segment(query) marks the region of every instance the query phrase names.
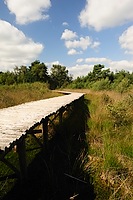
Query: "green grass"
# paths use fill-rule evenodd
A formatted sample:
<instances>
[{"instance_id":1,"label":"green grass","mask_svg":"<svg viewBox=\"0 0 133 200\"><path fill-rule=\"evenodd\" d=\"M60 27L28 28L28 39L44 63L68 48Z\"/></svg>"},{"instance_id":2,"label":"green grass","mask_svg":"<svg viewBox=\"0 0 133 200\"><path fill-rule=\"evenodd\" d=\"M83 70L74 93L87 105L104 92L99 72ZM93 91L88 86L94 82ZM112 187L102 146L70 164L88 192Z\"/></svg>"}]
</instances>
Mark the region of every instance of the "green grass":
<instances>
[{"instance_id":1,"label":"green grass","mask_svg":"<svg viewBox=\"0 0 133 200\"><path fill-rule=\"evenodd\" d=\"M111 92L91 92L90 90L86 97L89 101L90 118L88 122L89 130L87 135L88 139L89 146L89 154L90 160L88 164L87 163L88 170L92 176L97 200L103 199L106 200L118 200L116 199L128 200L133 199L133 136L133 114L132 110L133 106L133 96L129 93L121 95L122 94Z\"/></svg>"}]
</instances>

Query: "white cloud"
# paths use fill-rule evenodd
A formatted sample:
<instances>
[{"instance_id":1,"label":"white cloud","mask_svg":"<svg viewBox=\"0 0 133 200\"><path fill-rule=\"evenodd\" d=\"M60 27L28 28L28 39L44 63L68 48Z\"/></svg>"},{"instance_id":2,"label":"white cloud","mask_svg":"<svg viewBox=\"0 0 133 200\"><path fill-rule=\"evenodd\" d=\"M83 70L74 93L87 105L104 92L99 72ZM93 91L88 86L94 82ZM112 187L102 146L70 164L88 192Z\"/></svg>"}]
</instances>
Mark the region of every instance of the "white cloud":
<instances>
[{"instance_id":1,"label":"white cloud","mask_svg":"<svg viewBox=\"0 0 133 200\"><path fill-rule=\"evenodd\" d=\"M48 64L48 66L52 67L54 65L64 65L59 62L61 61L56 60L58 61L54 61L46 64Z\"/></svg>"},{"instance_id":2,"label":"white cloud","mask_svg":"<svg viewBox=\"0 0 133 200\"><path fill-rule=\"evenodd\" d=\"M112 1L106 0L86 0L86 5L84 9L81 12L79 16L79 19L81 26L91 27L95 29L97 31L99 31L103 29L113 27L124 24L128 22L133 20L133 1L131 0L122 0L124 1L118 0L110 0Z\"/></svg>"},{"instance_id":3,"label":"white cloud","mask_svg":"<svg viewBox=\"0 0 133 200\"><path fill-rule=\"evenodd\" d=\"M82 51L78 51L74 49L70 49L68 52L68 55L73 55L82 54Z\"/></svg>"},{"instance_id":4,"label":"white cloud","mask_svg":"<svg viewBox=\"0 0 133 200\"><path fill-rule=\"evenodd\" d=\"M111 69L110 70L115 72L117 70L119 71L123 69L131 72L132 70L133 72L133 61L122 60L114 61L110 59L103 57L98 57L100 58L96 57L92 57L84 59L85 64L86 63L95 65L96 64L102 64L106 67Z\"/></svg>"},{"instance_id":5,"label":"white cloud","mask_svg":"<svg viewBox=\"0 0 133 200\"><path fill-rule=\"evenodd\" d=\"M93 67L93 65L84 64L80 65L82 64L77 64L68 69L70 74L72 74L74 79L78 77L85 76L89 73L88 72L92 71Z\"/></svg>"},{"instance_id":6,"label":"white cloud","mask_svg":"<svg viewBox=\"0 0 133 200\"><path fill-rule=\"evenodd\" d=\"M76 63L80 63L84 61L84 59L80 58L78 59L77 59Z\"/></svg>"},{"instance_id":7,"label":"white cloud","mask_svg":"<svg viewBox=\"0 0 133 200\"><path fill-rule=\"evenodd\" d=\"M64 66L64 64L63 63L59 63L61 62L57 60L58 61L46 62L45 61L45 65L46 65L48 69L48 73L50 74L51 73L51 69L53 65L59 65Z\"/></svg>"},{"instance_id":8,"label":"white cloud","mask_svg":"<svg viewBox=\"0 0 133 200\"><path fill-rule=\"evenodd\" d=\"M64 65L59 62L61 61L56 60L58 61L47 62L45 63L47 67L48 66L50 68L54 65Z\"/></svg>"},{"instance_id":9,"label":"white cloud","mask_svg":"<svg viewBox=\"0 0 133 200\"><path fill-rule=\"evenodd\" d=\"M92 57L90 58L86 58L85 61L87 63L109 63L111 61L109 59L105 58L100 58Z\"/></svg>"},{"instance_id":10,"label":"white cloud","mask_svg":"<svg viewBox=\"0 0 133 200\"><path fill-rule=\"evenodd\" d=\"M97 41L93 41L93 39L92 38L88 36L82 37L79 38L79 37L76 32L70 31L72 30L65 29L63 33L62 34L61 39L65 40L65 45L68 50L69 48L68 55L72 55L81 54L84 52L81 52L87 50L88 46L89 47L93 49L96 49L100 44L101 43ZM76 50L78 49L82 49L82 51Z\"/></svg>"},{"instance_id":11,"label":"white cloud","mask_svg":"<svg viewBox=\"0 0 133 200\"><path fill-rule=\"evenodd\" d=\"M64 26L68 26L70 25L66 22L63 22L62 25Z\"/></svg>"},{"instance_id":12,"label":"white cloud","mask_svg":"<svg viewBox=\"0 0 133 200\"><path fill-rule=\"evenodd\" d=\"M4 1L11 13L15 14L16 18L16 22L19 24L25 24L36 21L49 18L47 17L49 16L45 14L48 9L50 8L51 4L50 0L6 0Z\"/></svg>"},{"instance_id":13,"label":"white cloud","mask_svg":"<svg viewBox=\"0 0 133 200\"><path fill-rule=\"evenodd\" d=\"M67 40L71 40L77 38L77 33L67 29L66 28L62 34L61 39Z\"/></svg>"},{"instance_id":14,"label":"white cloud","mask_svg":"<svg viewBox=\"0 0 133 200\"><path fill-rule=\"evenodd\" d=\"M133 72L133 61L123 60L119 60L121 61L110 61L109 66L112 72L113 70L115 73L116 70L119 71L123 70L131 72Z\"/></svg>"},{"instance_id":15,"label":"white cloud","mask_svg":"<svg viewBox=\"0 0 133 200\"><path fill-rule=\"evenodd\" d=\"M94 41L91 46L91 48L95 49L96 48L100 46L100 42L96 41Z\"/></svg>"},{"instance_id":16,"label":"white cloud","mask_svg":"<svg viewBox=\"0 0 133 200\"><path fill-rule=\"evenodd\" d=\"M111 72L112 71L114 72L124 70L126 71L133 72L133 61L129 61L125 60L114 61L110 59L104 58L105 57L100 58L90 57L91 58L87 58L85 59L81 58L77 59L77 64L73 66L70 68L69 69L70 74L72 74L74 78L81 77L81 76L85 76L91 71L92 71L95 64L103 64L105 67L105 69L109 68Z\"/></svg>"},{"instance_id":17,"label":"white cloud","mask_svg":"<svg viewBox=\"0 0 133 200\"><path fill-rule=\"evenodd\" d=\"M37 59L38 55L42 52L43 48L44 48L42 44L38 43L36 43L31 39L26 37L23 32L19 30L6 21L0 20L0 45L0 70L5 70L3 71L12 69L17 65L19 65L28 64L34 60Z\"/></svg>"},{"instance_id":18,"label":"white cloud","mask_svg":"<svg viewBox=\"0 0 133 200\"><path fill-rule=\"evenodd\" d=\"M81 39L77 40L69 41L71 40L65 41L65 45L68 49L71 48L81 48L82 50L86 50L92 43L92 41L90 37L88 36L84 37L80 37L80 38Z\"/></svg>"},{"instance_id":19,"label":"white cloud","mask_svg":"<svg viewBox=\"0 0 133 200\"><path fill-rule=\"evenodd\" d=\"M122 33L122 34L119 38L119 42L121 46L121 48L125 49L125 53L132 54L133 54L133 26L130 26L127 30Z\"/></svg>"}]
</instances>

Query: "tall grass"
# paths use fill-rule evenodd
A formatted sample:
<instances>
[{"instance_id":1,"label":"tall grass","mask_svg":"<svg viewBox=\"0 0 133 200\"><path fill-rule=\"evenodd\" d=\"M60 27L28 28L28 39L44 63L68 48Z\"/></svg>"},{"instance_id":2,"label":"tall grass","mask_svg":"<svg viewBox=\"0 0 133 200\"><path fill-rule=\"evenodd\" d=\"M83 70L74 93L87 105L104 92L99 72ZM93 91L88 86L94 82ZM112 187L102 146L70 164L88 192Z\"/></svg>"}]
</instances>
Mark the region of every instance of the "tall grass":
<instances>
[{"instance_id":1,"label":"tall grass","mask_svg":"<svg viewBox=\"0 0 133 200\"><path fill-rule=\"evenodd\" d=\"M90 118L88 122L89 129L88 136L88 143L90 144L89 155L90 160L87 165L87 167L91 174L93 178L96 195L96 199L100 200L101 199L111 199L109 200L121 199L126 200L133 199L133 123L133 110L132 112L133 104L133 97L132 93L122 94L117 93L113 92L90 92L85 96L89 101Z\"/></svg>"},{"instance_id":2,"label":"tall grass","mask_svg":"<svg viewBox=\"0 0 133 200\"><path fill-rule=\"evenodd\" d=\"M34 83L30 83L16 84L8 86L9 85L0 85L0 108L2 108L16 105L27 102L35 100L45 99L46 98L53 97L58 95L58 96L60 95L48 89L48 85L45 83L36 82Z\"/></svg>"}]
</instances>

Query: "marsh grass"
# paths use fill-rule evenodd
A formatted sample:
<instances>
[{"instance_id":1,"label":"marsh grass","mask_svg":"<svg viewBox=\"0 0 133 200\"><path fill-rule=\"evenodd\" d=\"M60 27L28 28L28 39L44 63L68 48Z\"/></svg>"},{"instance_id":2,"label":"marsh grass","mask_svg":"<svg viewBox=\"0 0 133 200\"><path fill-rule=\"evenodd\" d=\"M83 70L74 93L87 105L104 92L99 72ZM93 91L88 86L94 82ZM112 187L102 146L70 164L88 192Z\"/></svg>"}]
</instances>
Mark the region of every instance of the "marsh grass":
<instances>
[{"instance_id":1,"label":"marsh grass","mask_svg":"<svg viewBox=\"0 0 133 200\"><path fill-rule=\"evenodd\" d=\"M88 163L88 170L91 171L92 176L96 194L96 199L113 200L120 199L124 200L128 200L133 199L133 123L133 110L132 112L133 104L133 98L132 93L122 94L114 92L94 92L89 91L89 94L85 95L89 102L90 118L88 122L89 129L88 136L88 143L90 144L89 155L90 160Z\"/></svg>"},{"instance_id":2,"label":"marsh grass","mask_svg":"<svg viewBox=\"0 0 133 200\"><path fill-rule=\"evenodd\" d=\"M27 102L32 101L49 98L52 97L61 95L61 94L54 92L48 89L48 85L45 83L36 82L34 83L27 83L12 85L0 85L0 108L3 108L16 105Z\"/></svg>"}]
</instances>

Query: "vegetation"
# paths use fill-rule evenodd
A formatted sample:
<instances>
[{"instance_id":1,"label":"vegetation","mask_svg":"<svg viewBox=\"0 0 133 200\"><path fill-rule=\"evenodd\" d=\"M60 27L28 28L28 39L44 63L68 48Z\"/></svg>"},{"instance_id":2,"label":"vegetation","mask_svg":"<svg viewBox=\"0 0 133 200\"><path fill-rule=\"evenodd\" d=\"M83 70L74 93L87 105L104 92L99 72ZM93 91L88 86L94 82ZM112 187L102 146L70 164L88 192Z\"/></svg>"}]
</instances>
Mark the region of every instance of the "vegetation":
<instances>
[{"instance_id":1,"label":"vegetation","mask_svg":"<svg viewBox=\"0 0 133 200\"><path fill-rule=\"evenodd\" d=\"M125 72L127 71L122 70L118 72L111 72L110 69L105 69L105 66L100 64L94 65L93 70L93 71L88 73L86 76L78 77L77 77L74 81L72 77L65 66L57 65L53 65L50 71L50 73L48 73L48 69L46 65L43 63L39 63L41 62L37 60L33 62L32 62L30 66L19 66L21 67L16 66L12 72L9 71L5 72L0 72L0 85L10 85L24 83L29 83L40 82L47 83L50 90L51 89L56 89L65 87L75 89L91 89L95 91L104 90L114 90L121 93L126 92L132 88L133 88L133 73Z\"/></svg>"},{"instance_id":2,"label":"vegetation","mask_svg":"<svg viewBox=\"0 0 133 200\"><path fill-rule=\"evenodd\" d=\"M6 71L8 72L0 72L0 84L3 85L10 85L24 83L42 82L48 84L50 89L53 89L62 87L64 84L65 86L72 81L72 77L68 75L68 71L65 66L57 65L53 65L52 69L51 67L51 72L49 76L48 74L48 70L47 66L43 63L40 63L40 61L36 60L28 67L26 66L15 67L13 71L12 72Z\"/></svg>"},{"instance_id":3,"label":"vegetation","mask_svg":"<svg viewBox=\"0 0 133 200\"><path fill-rule=\"evenodd\" d=\"M82 166L78 170L78 174L82 174L84 172L91 176L91 180L94 186L94 191L96 195L96 200L128 200L133 199L133 123L132 125L133 119L133 74L122 70L118 72L111 72L110 69L105 69L103 64L94 65L93 71L82 77L79 77L74 80L68 74L66 67L54 64L49 75L45 64L35 60L29 67L23 66L15 68L13 72L0 72L0 108L11 106L25 102L49 97L55 95L50 89L54 89L64 87L71 90L81 91L86 93L85 97L88 102L88 108L90 113L90 117L87 122L88 126L88 130L86 130L86 134L88 146L87 145L88 151L86 155L81 153L75 161L78 161L78 166ZM69 140L69 147L72 151L72 145ZM67 122L72 125L71 120ZM73 119L77 119L75 115Z\"/></svg>"},{"instance_id":4,"label":"vegetation","mask_svg":"<svg viewBox=\"0 0 133 200\"><path fill-rule=\"evenodd\" d=\"M95 190L96 196L96 200L115 200L119 199L124 200L128 200L133 199L133 123L133 110L132 112L133 104L133 97L132 93L127 93L123 95L113 92L95 92L90 91L86 96L89 101L90 119L88 120L88 124L89 130L87 135L88 139L88 142L90 146L89 151L89 161L86 167L90 173L93 178L93 182Z\"/></svg>"},{"instance_id":5,"label":"vegetation","mask_svg":"<svg viewBox=\"0 0 133 200\"><path fill-rule=\"evenodd\" d=\"M0 85L0 108L3 108L16 105L27 102L35 100L45 99L48 98L61 95L61 94L54 92L48 89L48 84L46 83L35 82L33 83L27 83L11 85Z\"/></svg>"},{"instance_id":6,"label":"vegetation","mask_svg":"<svg viewBox=\"0 0 133 200\"><path fill-rule=\"evenodd\" d=\"M51 69L51 74L50 74L52 89L64 87L66 87L66 85L67 85L72 81L72 77L68 75L68 69L67 71L66 67L59 65L53 65L53 67Z\"/></svg>"},{"instance_id":7,"label":"vegetation","mask_svg":"<svg viewBox=\"0 0 133 200\"><path fill-rule=\"evenodd\" d=\"M132 88L133 88L133 73L130 73L123 70L120 71L115 73L110 71L110 69L104 69L104 65L98 64L99 65L94 65L93 71L88 73L88 76L78 77L69 85L69 88L78 89L91 89L95 91L110 90L114 90L121 93L126 92Z\"/></svg>"}]
</instances>

